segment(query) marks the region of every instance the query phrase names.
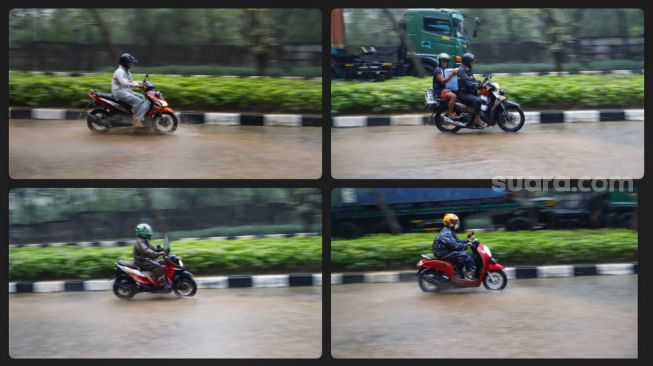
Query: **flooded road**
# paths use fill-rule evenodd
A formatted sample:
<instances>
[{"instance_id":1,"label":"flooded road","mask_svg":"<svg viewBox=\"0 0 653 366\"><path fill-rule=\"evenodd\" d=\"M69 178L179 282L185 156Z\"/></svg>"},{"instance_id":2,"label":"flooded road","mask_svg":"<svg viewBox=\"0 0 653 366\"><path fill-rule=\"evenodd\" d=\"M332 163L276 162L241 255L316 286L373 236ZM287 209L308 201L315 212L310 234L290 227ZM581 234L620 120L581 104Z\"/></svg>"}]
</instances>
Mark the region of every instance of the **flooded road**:
<instances>
[{"instance_id":1,"label":"flooded road","mask_svg":"<svg viewBox=\"0 0 653 366\"><path fill-rule=\"evenodd\" d=\"M200 289L194 298L180 300L173 295L153 294L139 294L131 301L118 300L111 291L98 292L22 294L9 296L9 354L15 358L36 357L95 358L319 358L322 352L321 329L321 287L294 288Z\"/></svg>"},{"instance_id":2,"label":"flooded road","mask_svg":"<svg viewBox=\"0 0 653 366\"><path fill-rule=\"evenodd\" d=\"M495 176L569 176L573 178L592 176L626 176L636 179L642 177L644 170L644 123L640 121L618 122L539 124L528 124L517 134L507 134L495 126L481 131L471 130L462 130L456 134L444 134L434 126L409 126L346 128L332 128L332 174L334 178L349 179L363 178L408 179L489 179Z\"/></svg>"},{"instance_id":3,"label":"flooded road","mask_svg":"<svg viewBox=\"0 0 653 366\"><path fill-rule=\"evenodd\" d=\"M322 129L315 127L181 125L173 135L149 135L135 132L131 129L116 129L107 135L95 135L88 130L84 121L53 121L9 120L9 175L15 179L315 179L321 176Z\"/></svg>"},{"instance_id":4,"label":"flooded road","mask_svg":"<svg viewBox=\"0 0 653 366\"><path fill-rule=\"evenodd\" d=\"M638 335L637 275L625 276L600 276L545 279L530 279L510 280L504 292L493 292L480 288L456 289L437 294L423 293L416 283L366 284L338 285L332 287L332 355L336 358L568 358L634 358L638 356Z\"/></svg>"}]
</instances>

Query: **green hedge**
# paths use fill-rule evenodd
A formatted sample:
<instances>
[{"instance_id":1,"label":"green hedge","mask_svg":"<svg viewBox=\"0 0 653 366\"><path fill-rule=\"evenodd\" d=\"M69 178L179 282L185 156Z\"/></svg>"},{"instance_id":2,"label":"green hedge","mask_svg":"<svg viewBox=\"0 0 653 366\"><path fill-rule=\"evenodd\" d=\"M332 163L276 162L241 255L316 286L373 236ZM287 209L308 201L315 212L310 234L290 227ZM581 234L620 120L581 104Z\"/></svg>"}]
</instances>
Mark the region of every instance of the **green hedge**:
<instances>
[{"instance_id":1,"label":"green hedge","mask_svg":"<svg viewBox=\"0 0 653 366\"><path fill-rule=\"evenodd\" d=\"M575 63L563 63L563 70L569 72L576 72L586 70L608 71L624 69L629 70L639 70L644 68L644 60L638 60L616 59L614 60L603 60L591 61L585 64ZM525 72L547 72L556 71L556 67L554 63L503 63L487 64L480 61L474 66L476 74L491 73L501 73L508 72L512 73Z\"/></svg>"},{"instance_id":2,"label":"green hedge","mask_svg":"<svg viewBox=\"0 0 653 366\"><path fill-rule=\"evenodd\" d=\"M245 112L284 112L321 113L322 84L320 80L301 80L270 78L244 78L204 77L169 75L151 75L151 80L167 99L173 108L180 111ZM9 105L13 107L27 106L34 107L85 108L91 100L87 95L90 88L110 93L111 73L83 76L32 75L19 72L9 72ZM141 79L144 74L134 74L135 81Z\"/></svg>"},{"instance_id":3,"label":"green hedge","mask_svg":"<svg viewBox=\"0 0 653 366\"><path fill-rule=\"evenodd\" d=\"M637 260L637 232L625 229L602 229L600 230L552 230L532 231L486 232L477 233L476 237L490 248L494 257L505 266L613 262L629 262ZM389 234L382 234L349 240L334 240L331 245L331 263L333 271L358 271L414 268L421 253L431 253L431 245L436 234L419 233L394 236ZM461 240L465 237L460 235Z\"/></svg>"},{"instance_id":4,"label":"green hedge","mask_svg":"<svg viewBox=\"0 0 653 366\"><path fill-rule=\"evenodd\" d=\"M221 241L201 240L176 241L171 243L172 253L182 256L185 267L195 275L312 272L321 272L322 264L321 237L308 237L304 238L283 238ZM94 247L64 247L35 248L27 247L9 249L9 277L11 281L22 280L76 279L108 278L112 275L115 261L119 259L132 259L132 247L116 247L112 248Z\"/></svg>"},{"instance_id":5,"label":"green hedge","mask_svg":"<svg viewBox=\"0 0 653 366\"><path fill-rule=\"evenodd\" d=\"M506 92L510 99L521 104L525 110L555 109L622 108L644 108L644 75L568 75L566 76L498 76L494 78ZM333 114L403 113L417 113L424 112L424 90L431 86L431 78L403 77L380 82L332 81L331 108Z\"/></svg>"}]
</instances>

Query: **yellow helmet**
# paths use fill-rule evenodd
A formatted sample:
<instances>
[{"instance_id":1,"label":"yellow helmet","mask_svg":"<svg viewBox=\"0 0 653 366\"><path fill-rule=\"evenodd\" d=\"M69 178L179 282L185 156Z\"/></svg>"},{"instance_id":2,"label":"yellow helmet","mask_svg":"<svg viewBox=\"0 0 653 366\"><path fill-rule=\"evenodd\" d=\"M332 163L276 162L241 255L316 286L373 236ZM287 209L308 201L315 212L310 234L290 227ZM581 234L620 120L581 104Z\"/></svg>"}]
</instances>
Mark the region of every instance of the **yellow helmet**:
<instances>
[{"instance_id":1,"label":"yellow helmet","mask_svg":"<svg viewBox=\"0 0 653 366\"><path fill-rule=\"evenodd\" d=\"M456 228L457 228L459 224L459 220L458 216L452 213L446 213L443 218L443 222L446 227L448 227L451 225L449 224L454 224Z\"/></svg>"}]
</instances>

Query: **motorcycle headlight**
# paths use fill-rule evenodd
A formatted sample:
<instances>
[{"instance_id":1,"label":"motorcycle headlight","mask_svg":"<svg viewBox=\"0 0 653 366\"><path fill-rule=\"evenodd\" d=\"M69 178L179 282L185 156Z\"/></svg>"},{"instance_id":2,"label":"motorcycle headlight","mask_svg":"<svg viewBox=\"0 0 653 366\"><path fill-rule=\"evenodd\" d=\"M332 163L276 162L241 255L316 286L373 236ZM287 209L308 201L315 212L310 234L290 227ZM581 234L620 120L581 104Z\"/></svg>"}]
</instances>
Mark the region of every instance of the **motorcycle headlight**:
<instances>
[{"instance_id":1,"label":"motorcycle headlight","mask_svg":"<svg viewBox=\"0 0 653 366\"><path fill-rule=\"evenodd\" d=\"M499 90L500 88L499 84L495 82L494 85L495 89Z\"/></svg>"},{"instance_id":2,"label":"motorcycle headlight","mask_svg":"<svg viewBox=\"0 0 653 366\"><path fill-rule=\"evenodd\" d=\"M182 267L183 267L183 263L181 259L179 259L178 262L179 266Z\"/></svg>"},{"instance_id":3,"label":"motorcycle headlight","mask_svg":"<svg viewBox=\"0 0 653 366\"><path fill-rule=\"evenodd\" d=\"M164 107L168 106L168 103L164 100L160 100L160 104L163 108Z\"/></svg>"}]
</instances>

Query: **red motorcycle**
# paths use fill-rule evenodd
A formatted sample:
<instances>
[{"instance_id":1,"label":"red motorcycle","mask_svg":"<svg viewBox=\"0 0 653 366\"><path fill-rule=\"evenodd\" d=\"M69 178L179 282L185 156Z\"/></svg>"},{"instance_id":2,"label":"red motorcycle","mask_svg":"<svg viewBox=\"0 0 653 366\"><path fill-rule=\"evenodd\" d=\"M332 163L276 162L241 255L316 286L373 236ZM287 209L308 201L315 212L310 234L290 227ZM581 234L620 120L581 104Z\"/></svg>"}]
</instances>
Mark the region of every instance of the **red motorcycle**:
<instances>
[{"instance_id":1,"label":"red motorcycle","mask_svg":"<svg viewBox=\"0 0 653 366\"><path fill-rule=\"evenodd\" d=\"M443 289L466 287L477 287L483 284L488 290L503 290L507 284L507 277L504 271L504 267L493 258L490 249L486 246L481 244L479 240L474 238L473 232L468 235L474 259L477 268L474 280L469 280L456 276L457 270L453 264L442 259L436 257L432 254L421 254L421 260L417 263L418 271L418 282L421 289L425 292L431 292L436 293Z\"/></svg>"},{"instance_id":2,"label":"red motorcycle","mask_svg":"<svg viewBox=\"0 0 653 366\"><path fill-rule=\"evenodd\" d=\"M128 261L120 260L115 263L114 276L116 278L113 285L114 294L119 298L124 299L129 299L139 292L166 293L173 291L180 297L190 297L194 296L197 290L197 285L192 274L185 269L182 262L181 257L171 254L169 245L166 237L164 248L157 247L158 250L163 250L164 254L164 258L162 264L162 269L167 282L170 286L168 290L164 290L158 283L157 279L153 278L150 271L144 271L132 262Z\"/></svg>"},{"instance_id":3,"label":"red motorcycle","mask_svg":"<svg viewBox=\"0 0 653 366\"><path fill-rule=\"evenodd\" d=\"M88 108L91 109L87 114L87 125L90 130L97 133L107 133L113 128L133 126L131 106L129 104L116 100L111 93L104 93L91 89L87 95L94 101L89 104ZM150 103L150 109L146 114L145 125L148 130L152 130L164 133L171 133L175 131L178 125L178 121L174 110L170 107L160 91L155 90L154 84L149 81L149 74L147 74L144 79L141 87L144 91L147 99Z\"/></svg>"}]
</instances>

